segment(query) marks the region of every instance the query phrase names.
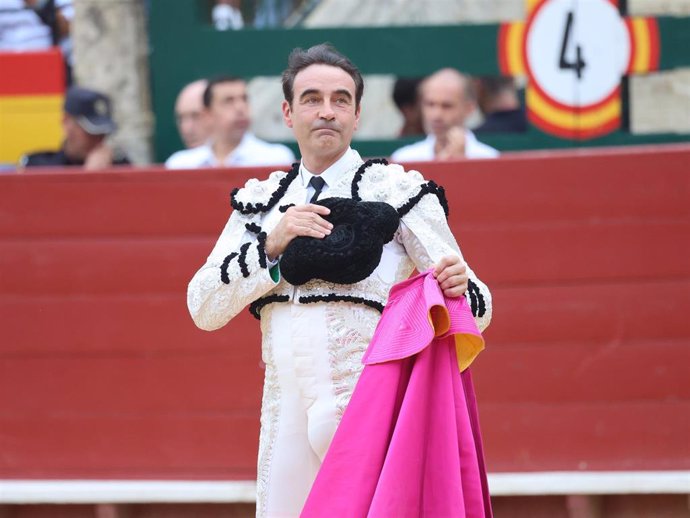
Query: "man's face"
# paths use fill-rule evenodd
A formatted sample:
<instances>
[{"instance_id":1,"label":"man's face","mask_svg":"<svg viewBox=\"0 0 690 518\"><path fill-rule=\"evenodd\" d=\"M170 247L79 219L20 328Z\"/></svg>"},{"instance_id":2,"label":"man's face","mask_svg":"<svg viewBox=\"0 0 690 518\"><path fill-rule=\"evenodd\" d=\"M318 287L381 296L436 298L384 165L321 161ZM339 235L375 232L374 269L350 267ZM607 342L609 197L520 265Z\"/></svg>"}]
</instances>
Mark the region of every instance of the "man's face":
<instances>
[{"instance_id":1,"label":"man's face","mask_svg":"<svg viewBox=\"0 0 690 518\"><path fill-rule=\"evenodd\" d=\"M243 81L222 82L213 86L211 104L207 110L211 123L211 131L215 138L229 142L238 143L250 126L250 117L246 85Z\"/></svg>"},{"instance_id":2,"label":"man's face","mask_svg":"<svg viewBox=\"0 0 690 518\"><path fill-rule=\"evenodd\" d=\"M68 114L64 114L62 123L64 135L64 150L67 156L73 160L85 160L88 154L101 144L104 139L104 135L92 135L88 133L80 126L75 118Z\"/></svg>"},{"instance_id":3,"label":"man's face","mask_svg":"<svg viewBox=\"0 0 690 518\"><path fill-rule=\"evenodd\" d=\"M302 155L307 161L316 159L320 161L331 158L336 159L348 148L359 121L360 109L355 106L355 83L351 76L339 67L317 64L305 68L296 75L293 85L293 100L291 106L283 100L283 115L287 126L293 130Z\"/></svg>"},{"instance_id":4,"label":"man's face","mask_svg":"<svg viewBox=\"0 0 690 518\"><path fill-rule=\"evenodd\" d=\"M424 129L427 134L431 134L440 139L444 139L448 131L453 127L463 127L466 119L474 107L473 103L465 98L464 84L460 81L453 78L433 77L421 85L421 101Z\"/></svg>"},{"instance_id":5,"label":"man's face","mask_svg":"<svg viewBox=\"0 0 690 518\"><path fill-rule=\"evenodd\" d=\"M205 142L209 135L209 122L204 112L203 97L204 83L197 85L191 85L185 88L179 95L175 105L175 116L178 130L185 147L189 148L199 146Z\"/></svg>"}]
</instances>

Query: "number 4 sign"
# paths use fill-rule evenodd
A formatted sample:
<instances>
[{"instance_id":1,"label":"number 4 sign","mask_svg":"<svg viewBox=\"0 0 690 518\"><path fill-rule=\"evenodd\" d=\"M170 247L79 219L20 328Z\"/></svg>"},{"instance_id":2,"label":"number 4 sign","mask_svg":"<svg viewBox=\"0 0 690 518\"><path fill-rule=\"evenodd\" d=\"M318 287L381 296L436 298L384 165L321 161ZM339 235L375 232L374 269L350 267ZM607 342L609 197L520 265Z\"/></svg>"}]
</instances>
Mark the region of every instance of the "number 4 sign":
<instances>
[{"instance_id":1,"label":"number 4 sign","mask_svg":"<svg viewBox=\"0 0 690 518\"><path fill-rule=\"evenodd\" d=\"M649 72L657 69L659 61L659 38L656 20L651 18L623 18L619 11L618 0L528 0L528 17L526 22L502 24L499 33L499 61L501 72L506 75L527 75L526 103L529 120L536 126L547 133L564 138L581 140L602 136L619 128L621 119L621 78L628 74Z\"/></svg>"}]
</instances>

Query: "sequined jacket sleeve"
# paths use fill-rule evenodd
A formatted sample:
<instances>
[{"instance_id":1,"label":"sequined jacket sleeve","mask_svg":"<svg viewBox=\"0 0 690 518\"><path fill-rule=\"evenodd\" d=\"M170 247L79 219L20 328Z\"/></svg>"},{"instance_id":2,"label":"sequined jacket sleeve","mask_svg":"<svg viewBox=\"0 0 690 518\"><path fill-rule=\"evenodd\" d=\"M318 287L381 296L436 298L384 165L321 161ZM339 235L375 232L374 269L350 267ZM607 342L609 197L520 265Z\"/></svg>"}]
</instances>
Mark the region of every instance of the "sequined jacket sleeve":
<instances>
[{"instance_id":1,"label":"sequined jacket sleeve","mask_svg":"<svg viewBox=\"0 0 690 518\"><path fill-rule=\"evenodd\" d=\"M362 192L385 193L386 201L395 207L402 218L398 237L418 271L422 272L434 265L443 257L449 255L457 255L466 262L458 244L447 223L447 214L448 208L443 189L432 182L427 182L419 172L413 171L405 172L399 165L390 165L379 168L384 177L377 177L377 168L373 167L362 179ZM489 289L477 276L468 264L467 271L469 279L466 295L479 329L483 331L490 323L492 312L492 301ZM371 199L384 197L380 194Z\"/></svg>"},{"instance_id":2,"label":"sequined jacket sleeve","mask_svg":"<svg viewBox=\"0 0 690 518\"><path fill-rule=\"evenodd\" d=\"M214 330L223 326L245 307L275 288L280 280L272 277L269 262L265 252L266 231L261 228L269 217L272 211L283 197L291 183L298 175L298 164L294 164L290 172L274 171L266 180L250 179L242 189L234 189L231 194L231 203L234 210L221 235L206 262L190 281L187 296L188 309L197 326L205 330Z\"/></svg>"},{"instance_id":3,"label":"sequined jacket sleeve","mask_svg":"<svg viewBox=\"0 0 690 518\"><path fill-rule=\"evenodd\" d=\"M266 235L252 219L238 212L234 211L206 262L195 274L188 286L187 299L188 308L194 321L199 328L211 331L223 326L246 306L275 287L276 283L271 276L268 266L264 248Z\"/></svg>"}]
</instances>

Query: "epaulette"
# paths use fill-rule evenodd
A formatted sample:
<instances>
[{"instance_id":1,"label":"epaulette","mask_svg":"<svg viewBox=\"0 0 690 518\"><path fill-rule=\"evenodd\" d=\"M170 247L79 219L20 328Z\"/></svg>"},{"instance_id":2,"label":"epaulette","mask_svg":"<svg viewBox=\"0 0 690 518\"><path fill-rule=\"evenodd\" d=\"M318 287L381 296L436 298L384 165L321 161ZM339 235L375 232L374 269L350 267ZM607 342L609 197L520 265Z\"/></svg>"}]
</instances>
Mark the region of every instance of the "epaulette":
<instances>
[{"instance_id":1,"label":"epaulette","mask_svg":"<svg viewBox=\"0 0 690 518\"><path fill-rule=\"evenodd\" d=\"M352 185L352 197L357 200L372 201L383 201L395 207L401 217L408 213L422 198L428 194L436 195L443 210L448 216L448 206L444 189L432 181L426 181L420 172L412 170L406 172L400 164L389 164L384 160L369 160L355 174Z\"/></svg>"},{"instance_id":2,"label":"epaulette","mask_svg":"<svg viewBox=\"0 0 690 518\"><path fill-rule=\"evenodd\" d=\"M295 163L289 172L281 171L276 171L270 174L266 180L261 181L257 179L252 179L248 180L243 188L236 188L231 193L231 204L234 209L246 215L251 215L266 212L273 208L284 195L292 181L297 177L299 170L299 163Z\"/></svg>"}]
</instances>

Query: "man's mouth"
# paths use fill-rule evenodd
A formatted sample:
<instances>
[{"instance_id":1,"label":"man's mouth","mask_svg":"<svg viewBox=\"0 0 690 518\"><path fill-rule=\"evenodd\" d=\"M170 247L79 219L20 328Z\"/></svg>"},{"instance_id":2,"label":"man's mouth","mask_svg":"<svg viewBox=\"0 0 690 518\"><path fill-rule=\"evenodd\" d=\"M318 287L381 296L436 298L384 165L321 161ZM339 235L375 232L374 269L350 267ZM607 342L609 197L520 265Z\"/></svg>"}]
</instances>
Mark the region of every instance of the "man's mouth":
<instances>
[{"instance_id":1,"label":"man's mouth","mask_svg":"<svg viewBox=\"0 0 690 518\"><path fill-rule=\"evenodd\" d=\"M327 126L323 125L325 126L319 126L315 127L312 131L316 132L321 131L326 131L334 133L339 133L339 129L335 127L331 126Z\"/></svg>"}]
</instances>

